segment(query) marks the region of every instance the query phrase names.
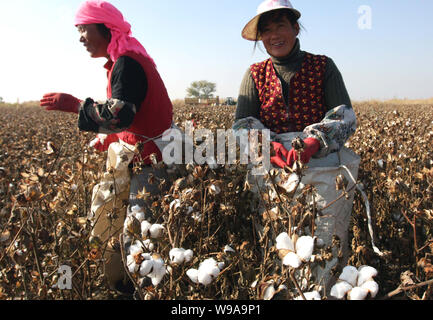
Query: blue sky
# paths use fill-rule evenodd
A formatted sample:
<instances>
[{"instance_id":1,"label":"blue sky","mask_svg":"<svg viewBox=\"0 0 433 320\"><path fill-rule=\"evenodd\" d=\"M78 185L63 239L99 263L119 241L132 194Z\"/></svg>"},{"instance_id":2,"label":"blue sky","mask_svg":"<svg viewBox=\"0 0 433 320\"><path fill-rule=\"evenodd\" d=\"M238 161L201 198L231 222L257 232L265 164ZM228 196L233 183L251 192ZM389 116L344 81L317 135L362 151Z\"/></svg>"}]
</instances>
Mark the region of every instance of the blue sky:
<instances>
[{"instance_id":1,"label":"blue sky","mask_svg":"<svg viewBox=\"0 0 433 320\"><path fill-rule=\"evenodd\" d=\"M300 36L302 50L330 56L340 69L352 100L404 98L417 99L433 97L433 64L431 60L433 56L433 0L293 0L292 4L303 14L301 21L305 29ZM241 30L254 15L261 0L157 0L111 0L113 4L120 9L132 26L133 35L141 42L155 61L172 99L184 98L189 84L196 80L208 80L217 84L217 94L222 97L237 97L242 78L249 65L267 58L264 49L253 51L254 44L241 38ZM83 99L89 97L102 100L105 96L106 75L102 67L106 59L91 59L78 40L78 33L73 25L73 17L82 0L0 0L0 33L1 37L0 64L0 97L9 102L37 100L46 92L66 92ZM358 26L359 15L358 8L363 5L370 6L372 14L372 29L362 31Z\"/></svg>"}]
</instances>

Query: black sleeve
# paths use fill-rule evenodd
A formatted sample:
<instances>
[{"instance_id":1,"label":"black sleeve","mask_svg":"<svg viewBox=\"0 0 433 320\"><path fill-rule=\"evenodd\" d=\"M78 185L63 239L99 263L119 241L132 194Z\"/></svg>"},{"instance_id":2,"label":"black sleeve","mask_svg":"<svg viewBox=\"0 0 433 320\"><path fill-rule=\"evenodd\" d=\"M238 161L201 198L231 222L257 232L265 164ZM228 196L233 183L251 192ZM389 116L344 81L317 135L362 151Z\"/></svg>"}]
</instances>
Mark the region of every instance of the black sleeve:
<instances>
[{"instance_id":1,"label":"black sleeve","mask_svg":"<svg viewBox=\"0 0 433 320\"><path fill-rule=\"evenodd\" d=\"M112 97L104 103L98 103L89 98L85 101L80 109L78 124L79 128L83 131L89 131L108 134L121 132L129 128L133 121L136 113L139 111L140 107L146 96L148 85L146 76L144 70L138 62L131 58L126 56L122 56L117 60L112 72L111 81Z\"/></svg>"},{"instance_id":2,"label":"black sleeve","mask_svg":"<svg viewBox=\"0 0 433 320\"><path fill-rule=\"evenodd\" d=\"M115 63L111 78L112 98L127 102L132 103L137 107L137 113L146 96L148 84L146 75L141 65L135 60L127 56L121 56Z\"/></svg>"}]
</instances>

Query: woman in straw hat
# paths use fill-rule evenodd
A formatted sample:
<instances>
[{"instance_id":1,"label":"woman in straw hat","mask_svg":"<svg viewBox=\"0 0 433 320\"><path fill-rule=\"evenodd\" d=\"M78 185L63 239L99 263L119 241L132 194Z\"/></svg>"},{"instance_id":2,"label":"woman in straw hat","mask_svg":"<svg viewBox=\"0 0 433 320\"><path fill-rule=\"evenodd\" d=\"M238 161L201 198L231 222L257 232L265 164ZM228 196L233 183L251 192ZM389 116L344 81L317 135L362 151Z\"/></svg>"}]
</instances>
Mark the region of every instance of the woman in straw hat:
<instances>
[{"instance_id":1,"label":"woman in straw hat","mask_svg":"<svg viewBox=\"0 0 433 320\"><path fill-rule=\"evenodd\" d=\"M101 104L89 98L82 101L71 95L63 93L48 93L42 99L40 104L48 110L54 110L78 114L78 127L83 131L99 133L91 145L100 151L122 152L130 156L125 158L115 154L112 159L126 159L126 169L119 174L124 174L133 163L139 163L140 171L133 171L129 189L129 174L122 193L129 198L131 207L141 203L136 195L145 187L147 192L153 194L158 192L158 184L152 184L148 182L150 176L163 176L164 172L154 171L150 164L162 161L162 153L155 142L172 124L172 104L164 84L152 59L141 44L132 36L131 26L124 18L121 12L110 3L98 0L89 0L82 4L75 16L75 23L80 35L79 39L92 58L106 58L107 62L104 67L108 75L107 100ZM122 230L125 212L109 220L106 210L109 210L108 202L123 202L112 199L113 187L105 193L95 188L102 188L102 181L100 186L95 187L92 202L92 210L94 226L93 233L105 243ZM106 250L106 273L111 287L127 291L119 281L124 278L122 262L117 251ZM113 183L119 187L124 176ZM123 168L123 162L115 165ZM128 153L132 149L136 152Z\"/></svg>"},{"instance_id":2,"label":"woman in straw hat","mask_svg":"<svg viewBox=\"0 0 433 320\"><path fill-rule=\"evenodd\" d=\"M302 51L298 37L300 30L299 20L301 13L286 0L266 0L258 8L257 14L244 28L242 34L243 38L257 43L262 42L270 58L262 62L257 63L248 68L241 85L235 121L233 128L238 135L244 135L244 130L257 129L269 129L271 133L271 155L270 162L277 168L292 167L295 162L299 160L304 164L309 163L309 169L305 171L301 181L303 185L315 185L315 201L322 209L338 197L335 185L335 180L343 165L350 169L350 173L356 180L360 159L343 146L356 130L356 117L341 75L331 58L321 55L317 55ZM340 253L335 252L334 258L323 266L312 266L312 275L329 290L334 280L331 270L338 264L345 264L348 258L348 232L354 194L352 190L347 200L342 200L332 207L321 210L322 215L315 219L315 233L327 246L331 246L334 235L341 240L343 257L338 260ZM298 160L298 153L292 146L292 142L295 137L302 137L304 144Z\"/></svg>"},{"instance_id":3,"label":"woman in straw hat","mask_svg":"<svg viewBox=\"0 0 433 320\"><path fill-rule=\"evenodd\" d=\"M246 40L262 42L270 58L262 62L254 64L247 70L241 85L236 114L235 130L245 127L245 120L252 117L260 121L265 127L278 134L289 132L302 132L306 135L304 151L301 155L301 160L307 164L312 157L321 158L341 149L356 129L356 117L352 109L351 102L341 75L332 59L322 55L315 55L301 50L298 36L300 32L299 20L301 13L286 0L266 0L258 8L257 15L243 28L242 35ZM297 157L296 153L293 149L289 151L279 142L275 141L271 143L276 155L271 157L271 163L278 167L292 166Z\"/></svg>"}]
</instances>

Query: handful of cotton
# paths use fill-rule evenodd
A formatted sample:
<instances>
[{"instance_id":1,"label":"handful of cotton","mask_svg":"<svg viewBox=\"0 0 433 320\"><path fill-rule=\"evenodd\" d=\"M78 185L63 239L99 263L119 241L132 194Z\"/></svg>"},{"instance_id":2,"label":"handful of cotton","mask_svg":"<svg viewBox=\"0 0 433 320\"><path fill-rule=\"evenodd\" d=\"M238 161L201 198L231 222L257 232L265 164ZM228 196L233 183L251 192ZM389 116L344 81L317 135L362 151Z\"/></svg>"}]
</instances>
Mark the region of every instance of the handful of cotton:
<instances>
[{"instance_id":1,"label":"handful of cotton","mask_svg":"<svg viewBox=\"0 0 433 320\"><path fill-rule=\"evenodd\" d=\"M187 263L191 261L193 257L193 251L189 249L187 250L186 250L182 248L173 248L169 253L171 263L174 264L180 265L184 263Z\"/></svg>"},{"instance_id":2,"label":"handful of cotton","mask_svg":"<svg viewBox=\"0 0 433 320\"><path fill-rule=\"evenodd\" d=\"M362 266L358 269L352 266L346 266L344 269L337 282L331 289L330 295L338 299L343 299L347 294L347 300L363 300L370 294L371 298L375 298L379 290L379 286L373 279L378 273L376 269L372 267L368 266Z\"/></svg>"},{"instance_id":3,"label":"handful of cotton","mask_svg":"<svg viewBox=\"0 0 433 320\"><path fill-rule=\"evenodd\" d=\"M292 267L296 269L300 267L302 264L310 261L314 248L314 239L309 236L305 236L301 237L296 240L294 237L293 241L285 231L279 235L276 239L276 247L282 260L284 265Z\"/></svg>"},{"instance_id":4,"label":"handful of cotton","mask_svg":"<svg viewBox=\"0 0 433 320\"><path fill-rule=\"evenodd\" d=\"M189 269L186 274L190 279L193 282L197 284L199 283L205 286L211 284L214 279L218 276L225 265L224 262L218 262L211 258L204 261L200 264L199 269Z\"/></svg>"}]
</instances>

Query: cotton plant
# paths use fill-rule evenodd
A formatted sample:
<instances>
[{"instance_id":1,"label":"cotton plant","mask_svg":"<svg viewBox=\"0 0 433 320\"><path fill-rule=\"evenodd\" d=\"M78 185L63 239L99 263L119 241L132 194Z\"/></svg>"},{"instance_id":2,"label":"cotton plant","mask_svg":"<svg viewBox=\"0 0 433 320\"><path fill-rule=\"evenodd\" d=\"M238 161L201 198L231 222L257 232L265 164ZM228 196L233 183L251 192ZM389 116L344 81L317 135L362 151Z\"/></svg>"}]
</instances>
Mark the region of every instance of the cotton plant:
<instances>
[{"instance_id":1,"label":"cotton plant","mask_svg":"<svg viewBox=\"0 0 433 320\"><path fill-rule=\"evenodd\" d=\"M218 262L212 258L208 258L200 264L198 269L189 269L186 274L194 284L201 284L207 286L211 284L215 278L217 278L220 273L223 269L226 263L222 262Z\"/></svg>"},{"instance_id":2,"label":"cotton plant","mask_svg":"<svg viewBox=\"0 0 433 320\"><path fill-rule=\"evenodd\" d=\"M143 208L137 206L132 207L130 212L125 220L124 227L124 231L123 229L124 234L131 234L135 235L140 234L143 239L158 239L162 237L165 229L163 225L159 224L151 224L149 221L145 220L145 214Z\"/></svg>"},{"instance_id":3,"label":"cotton plant","mask_svg":"<svg viewBox=\"0 0 433 320\"><path fill-rule=\"evenodd\" d=\"M346 266L343 270L336 284L331 289L330 295L340 300L347 297L347 300L365 300L369 295L373 298L375 298L379 290L379 285L373 279L378 273L376 269L370 266L362 266L358 268L351 266Z\"/></svg>"},{"instance_id":4,"label":"cotton plant","mask_svg":"<svg viewBox=\"0 0 433 320\"><path fill-rule=\"evenodd\" d=\"M286 232L279 235L276 239L276 247L278 251L284 265L297 269L302 266L302 264L310 261L313 253L315 239L309 236L303 236L299 238L295 241L292 240Z\"/></svg>"},{"instance_id":5,"label":"cotton plant","mask_svg":"<svg viewBox=\"0 0 433 320\"><path fill-rule=\"evenodd\" d=\"M134 254L127 255L127 267L129 272L136 275L140 278L144 278L147 277L151 279L152 283L155 287L160 283L167 272L167 269L164 261L159 254L141 253Z\"/></svg>"},{"instance_id":6,"label":"cotton plant","mask_svg":"<svg viewBox=\"0 0 433 320\"><path fill-rule=\"evenodd\" d=\"M173 248L169 253L171 264L178 265L179 265L190 262L192 260L193 256L193 251L190 249L187 250L182 248Z\"/></svg>"}]
</instances>

